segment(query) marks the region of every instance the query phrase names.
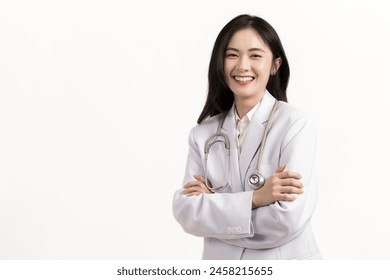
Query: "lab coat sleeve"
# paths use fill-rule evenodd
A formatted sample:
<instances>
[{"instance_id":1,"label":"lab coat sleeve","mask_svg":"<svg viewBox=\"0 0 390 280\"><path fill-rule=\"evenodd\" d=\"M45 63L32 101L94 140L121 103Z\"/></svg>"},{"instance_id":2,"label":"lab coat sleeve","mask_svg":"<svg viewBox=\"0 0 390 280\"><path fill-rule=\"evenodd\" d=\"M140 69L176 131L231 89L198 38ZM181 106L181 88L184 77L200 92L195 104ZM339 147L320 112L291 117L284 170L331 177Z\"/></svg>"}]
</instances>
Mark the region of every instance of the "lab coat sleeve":
<instances>
[{"instance_id":1,"label":"lab coat sleeve","mask_svg":"<svg viewBox=\"0 0 390 280\"><path fill-rule=\"evenodd\" d=\"M182 194L182 188L175 192L173 202L173 213L175 218L186 232L197 236L218 238L227 240L250 237L254 235L251 219L252 212L251 208L252 192L225 193L205 194L188 197ZM195 180L192 175L197 174L204 176L204 170L200 154L203 150L203 147L198 147L193 138L193 131L192 129L189 138L189 150L184 180L183 185L190 181Z\"/></svg>"},{"instance_id":2,"label":"lab coat sleeve","mask_svg":"<svg viewBox=\"0 0 390 280\"><path fill-rule=\"evenodd\" d=\"M254 236L250 238L245 238L234 240L224 240L225 242L242 247L254 249L260 249L276 247L284 244L295 238L304 230L312 215L317 201L317 190L315 172L314 168L315 164L316 136L316 130L312 121L304 117L297 120L291 125L283 139L280 150L280 164L286 164L285 170L298 171L302 176L302 182L304 186L304 193L297 196L296 200L290 202L284 201L279 201L268 206L256 208L252 212L252 217L251 224L254 229Z\"/></svg>"}]
</instances>

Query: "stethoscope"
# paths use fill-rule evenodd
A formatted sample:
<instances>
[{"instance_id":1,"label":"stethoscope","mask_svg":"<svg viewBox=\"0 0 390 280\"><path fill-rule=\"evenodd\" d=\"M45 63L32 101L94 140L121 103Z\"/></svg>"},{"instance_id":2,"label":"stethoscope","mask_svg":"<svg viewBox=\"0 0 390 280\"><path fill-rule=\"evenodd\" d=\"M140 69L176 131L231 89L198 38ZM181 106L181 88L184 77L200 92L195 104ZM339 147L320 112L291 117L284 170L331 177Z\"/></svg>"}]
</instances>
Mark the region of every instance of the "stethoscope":
<instances>
[{"instance_id":1,"label":"stethoscope","mask_svg":"<svg viewBox=\"0 0 390 280\"><path fill-rule=\"evenodd\" d=\"M205 144L204 150L205 158L205 184L208 189L212 192L223 190L228 185L229 181L229 175L227 180L222 184L218 186L212 186L209 181L208 166L208 158L211 147L216 143L223 143L228 157L228 161L227 174L230 175L230 142L228 137L225 133L221 132L221 130L227 114L224 114L218 124L217 132L211 135L208 139ZM264 176L260 172L260 166L263 155L266 139L279 102L276 100L271 111L262 139L259 145L259 156L257 160L256 170L248 178L248 182L250 187L254 190L261 188L264 184L265 180Z\"/></svg>"}]
</instances>

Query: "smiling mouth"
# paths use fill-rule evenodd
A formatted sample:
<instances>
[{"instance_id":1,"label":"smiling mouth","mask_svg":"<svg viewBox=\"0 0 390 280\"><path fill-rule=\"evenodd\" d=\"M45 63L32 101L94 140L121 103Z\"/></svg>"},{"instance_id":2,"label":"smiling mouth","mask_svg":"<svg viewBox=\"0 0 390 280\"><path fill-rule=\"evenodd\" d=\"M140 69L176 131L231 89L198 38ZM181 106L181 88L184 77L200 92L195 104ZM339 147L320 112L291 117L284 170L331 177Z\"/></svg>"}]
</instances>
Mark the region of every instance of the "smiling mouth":
<instances>
[{"instance_id":1,"label":"smiling mouth","mask_svg":"<svg viewBox=\"0 0 390 280\"><path fill-rule=\"evenodd\" d=\"M246 76L233 76L234 79L239 82L249 82L254 80L254 77Z\"/></svg>"}]
</instances>

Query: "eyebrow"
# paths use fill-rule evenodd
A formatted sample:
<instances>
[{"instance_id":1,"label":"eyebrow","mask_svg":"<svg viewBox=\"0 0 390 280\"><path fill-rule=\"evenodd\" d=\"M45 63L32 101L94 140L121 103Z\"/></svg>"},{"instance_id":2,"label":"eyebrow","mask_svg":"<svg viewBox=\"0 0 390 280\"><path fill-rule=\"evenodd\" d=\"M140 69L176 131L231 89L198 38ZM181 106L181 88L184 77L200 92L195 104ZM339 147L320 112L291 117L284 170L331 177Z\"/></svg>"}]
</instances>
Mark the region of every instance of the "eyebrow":
<instances>
[{"instance_id":1,"label":"eyebrow","mask_svg":"<svg viewBox=\"0 0 390 280\"><path fill-rule=\"evenodd\" d=\"M247 51L260 51L265 53L265 51L263 49L259 48L251 48ZM239 50L235 48L231 47L227 47L226 51L232 50L233 51L239 52Z\"/></svg>"}]
</instances>

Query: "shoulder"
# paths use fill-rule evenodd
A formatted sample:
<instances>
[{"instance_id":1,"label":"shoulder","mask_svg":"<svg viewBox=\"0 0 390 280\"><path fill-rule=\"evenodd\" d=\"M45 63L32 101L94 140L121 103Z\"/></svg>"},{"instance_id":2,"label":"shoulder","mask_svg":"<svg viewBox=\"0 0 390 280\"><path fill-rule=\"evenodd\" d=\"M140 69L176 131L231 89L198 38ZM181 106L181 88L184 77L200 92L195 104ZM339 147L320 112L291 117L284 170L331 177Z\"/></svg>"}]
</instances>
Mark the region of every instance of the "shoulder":
<instances>
[{"instance_id":1,"label":"shoulder","mask_svg":"<svg viewBox=\"0 0 390 280\"><path fill-rule=\"evenodd\" d=\"M189 133L188 140L191 147L198 149L202 149L207 141L211 135L217 131L219 121L221 118L222 114L217 115L206 119L200 124L198 124L191 128L190 132Z\"/></svg>"},{"instance_id":2,"label":"shoulder","mask_svg":"<svg viewBox=\"0 0 390 280\"><path fill-rule=\"evenodd\" d=\"M305 135L305 137L314 136L317 134L317 128L312 116L308 112L303 109L290 104L285 102L280 102L279 107L277 111L278 113L275 122L275 127L278 127L278 131L282 131L283 135L282 140L288 142L297 135Z\"/></svg>"},{"instance_id":3,"label":"shoulder","mask_svg":"<svg viewBox=\"0 0 390 280\"><path fill-rule=\"evenodd\" d=\"M203 147L206 142L210 136L211 135L217 131L218 125L220 120L223 114L219 114L212 117L210 117L201 122L201 124L198 124L192 127L189 132L188 139L190 145L194 146Z\"/></svg>"},{"instance_id":4,"label":"shoulder","mask_svg":"<svg viewBox=\"0 0 390 280\"><path fill-rule=\"evenodd\" d=\"M292 124L298 122L315 124L314 123L312 116L306 111L302 109L288 103L281 101L279 101L278 115L278 119L282 120L288 124Z\"/></svg>"},{"instance_id":5,"label":"shoulder","mask_svg":"<svg viewBox=\"0 0 390 280\"><path fill-rule=\"evenodd\" d=\"M204 134L206 131L207 133L210 131L216 130L218 126L218 124L222 116L222 114L219 114L212 117L210 117L204 120L199 124L198 124L191 129L191 133L195 135Z\"/></svg>"},{"instance_id":6,"label":"shoulder","mask_svg":"<svg viewBox=\"0 0 390 280\"><path fill-rule=\"evenodd\" d=\"M316 138L317 130L316 125L311 115L306 111L300 108L294 106L285 102L280 102L279 107L279 112L275 126L279 126L279 131L283 131L282 146L287 146L294 138L297 141L302 141L302 143L316 143Z\"/></svg>"}]
</instances>

